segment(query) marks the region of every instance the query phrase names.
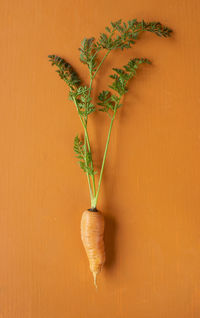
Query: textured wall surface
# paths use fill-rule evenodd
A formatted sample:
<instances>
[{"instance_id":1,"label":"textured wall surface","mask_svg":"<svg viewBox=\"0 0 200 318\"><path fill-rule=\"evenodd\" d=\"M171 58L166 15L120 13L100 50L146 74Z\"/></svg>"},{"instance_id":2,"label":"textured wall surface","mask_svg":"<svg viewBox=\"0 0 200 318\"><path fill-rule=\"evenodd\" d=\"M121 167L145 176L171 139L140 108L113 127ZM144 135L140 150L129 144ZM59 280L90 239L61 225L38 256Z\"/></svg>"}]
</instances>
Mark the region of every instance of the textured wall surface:
<instances>
[{"instance_id":1,"label":"textured wall surface","mask_svg":"<svg viewBox=\"0 0 200 318\"><path fill-rule=\"evenodd\" d=\"M199 37L200 2L196 0L172 0L166 1L150 0L112 0L88 1L78 0L31 0L2 0L0 9L1 67L0 161L0 318L133 318L200 318L200 104L199 81L200 74L199 57L200 50ZM68 100L65 86L49 63L47 56L54 53L62 56L74 66L84 80L88 81L87 67L80 63L78 48L83 37L98 36L110 22L120 18L126 20L134 18L149 20L158 20L175 30L172 39L162 39L150 34L144 34L132 50L111 54L96 79L94 94L106 87L108 77L112 67L123 66L131 57L146 57L152 60L152 66L144 66L133 81L114 125L98 207L104 213L106 220L106 239L107 262L99 279L99 290L95 290L85 254L80 239L80 220L82 212L90 206L86 178L77 165L72 148L74 136L82 130L74 105ZM101 112L90 117L89 131L97 165L102 158L109 122Z\"/></svg>"}]
</instances>

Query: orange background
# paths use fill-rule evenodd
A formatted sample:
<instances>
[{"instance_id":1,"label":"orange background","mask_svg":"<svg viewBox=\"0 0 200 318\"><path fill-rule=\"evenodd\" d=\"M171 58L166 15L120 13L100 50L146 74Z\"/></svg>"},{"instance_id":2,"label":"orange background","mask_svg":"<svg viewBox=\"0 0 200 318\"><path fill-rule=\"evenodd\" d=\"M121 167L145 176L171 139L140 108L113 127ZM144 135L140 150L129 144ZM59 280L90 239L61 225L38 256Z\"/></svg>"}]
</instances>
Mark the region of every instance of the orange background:
<instances>
[{"instance_id":1,"label":"orange background","mask_svg":"<svg viewBox=\"0 0 200 318\"><path fill-rule=\"evenodd\" d=\"M192 318L200 316L200 168L200 150L199 37L200 2L196 0L179 1L137 0L86 1L68 0L29 1L3 0L1 4L1 55L0 180L0 318L7 318L87 318ZM120 19L126 20L136 18L154 21L158 20L172 28L174 32L172 39L162 39L150 34L144 34L132 50L111 54L96 79L94 94L106 87L112 66L122 66L132 57L145 57L152 60L153 66L144 66L132 82L123 107L118 114L113 130L98 207L106 216L106 238L107 262L99 279L99 290L95 290L88 264L80 239L80 220L83 210L90 207L86 176L79 169L73 153L73 137L82 130L74 105L68 100L65 86L48 62L47 54L58 54L67 59L76 69L84 80L88 80L87 67L79 62L78 48L83 37L98 36L110 22ZM101 161L109 122L103 114L98 113L90 117L89 129L96 165Z\"/></svg>"}]
</instances>

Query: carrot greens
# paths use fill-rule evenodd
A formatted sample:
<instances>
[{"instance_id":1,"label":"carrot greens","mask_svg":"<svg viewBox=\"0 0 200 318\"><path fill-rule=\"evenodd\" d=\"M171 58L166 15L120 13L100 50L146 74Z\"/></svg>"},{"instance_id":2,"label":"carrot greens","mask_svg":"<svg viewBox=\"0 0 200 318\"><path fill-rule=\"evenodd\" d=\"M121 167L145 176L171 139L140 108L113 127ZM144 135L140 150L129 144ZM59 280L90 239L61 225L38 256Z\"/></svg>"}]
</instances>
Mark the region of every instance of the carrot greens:
<instances>
[{"instance_id":1,"label":"carrot greens","mask_svg":"<svg viewBox=\"0 0 200 318\"><path fill-rule=\"evenodd\" d=\"M151 62L145 58L132 58L122 69L118 68L113 68L113 74L109 77L113 80L109 88L112 90L105 90L99 93L97 105L94 105L91 95L95 77L108 55L114 50L120 49L122 50L131 48L139 38L139 35L145 31L153 33L158 36L163 37L170 37L172 30L158 22L151 22L147 23L142 20L141 22L134 19L126 23L121 20L115 22L111 22L110 26L105 28L105 32L100 34L100 37L96 40L93 38L84 38L81 44L80 51L80 61L88 66L90 78L90 85L85 85L70 64L60 57L55 55L49 55L49 60L52 64L57 66L57 72L61 79L65 81L69 88L69 99L74 102L76 108L84 131L84 141L77 135L74 140L74 150L81 169L86 173L88 181L92 209L96 208L101 185L102 177L107 153L113 124L117 111L122 105L122 96L128 92L128 84L131 79L136 76L137 70L141 64L150 64ZM87 125L88 125L88 115L98 110L107 114L110 119L110 124L98 182L95 180L97 174L94 167ZM101 60L97 59L98 55L102 51L106 52Z\"/></svg>"}]
</instances>

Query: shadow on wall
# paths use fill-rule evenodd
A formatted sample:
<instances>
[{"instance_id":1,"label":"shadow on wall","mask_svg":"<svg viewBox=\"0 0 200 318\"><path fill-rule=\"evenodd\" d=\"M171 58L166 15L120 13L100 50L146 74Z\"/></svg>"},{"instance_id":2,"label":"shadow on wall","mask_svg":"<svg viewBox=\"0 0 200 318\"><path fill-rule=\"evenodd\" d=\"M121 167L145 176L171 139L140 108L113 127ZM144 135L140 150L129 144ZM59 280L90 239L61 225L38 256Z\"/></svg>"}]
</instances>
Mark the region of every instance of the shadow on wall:
<instances>
[{"instance_id":1,"label":"shadow on wall","mask_svg":"<svg viewBox=\"0 0 200 318\"><path fill-rule=\"evenodd\" d=\"M106 257L105 268L107 269L111 269L114 265L116 258L116 252L117 254L116 248L116 244L117 226L116 218L111 215L105 215L105 235L104 239L105 243L105 249Z\"/></svg>"}]
</instances>

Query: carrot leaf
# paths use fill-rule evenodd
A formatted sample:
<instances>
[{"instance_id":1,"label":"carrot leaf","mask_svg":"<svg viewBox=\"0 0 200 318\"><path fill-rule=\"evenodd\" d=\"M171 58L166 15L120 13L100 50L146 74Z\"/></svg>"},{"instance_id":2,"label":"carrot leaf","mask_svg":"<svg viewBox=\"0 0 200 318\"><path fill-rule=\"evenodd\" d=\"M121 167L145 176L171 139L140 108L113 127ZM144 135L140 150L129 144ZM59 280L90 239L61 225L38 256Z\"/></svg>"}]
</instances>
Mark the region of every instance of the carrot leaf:
<instances>
[{"instance_id":1,"label":"carrot leaf","mask_svg":"<svg viewBox=\"0 0 200 318\"><path fill-rule=\"evenodd\" d=\"M84 137L83 142L78 135L74 138L74 151L81 169L86 173L88 181L92 208L96 208L98 198L101 184L104 167L112 129L117 110L122 106L121 98L127 93L129 83L133 77L135 77L138 69L141 64L150 64L151 62L145 58L134 58L121 68L112 67L113 73L109 76L112 80L108 90L104 90L98 94L97 108L92 93L93 89L94 79L108 56L114 50L120 49L121 50L130 49L137 41L143 32L149 32L161 37L166 38L171 36L172 30L158 22L147 22L134 19L124 22L121 19L114 22L111 22L99 36L95 41L95 37L84 38L79 49L80 53L80 61L88 67L89 71L90 81L88 85L82 82L79 76L71 65L61 57L54 55L49 55L49 60L53 66L58 67L56 71L61 79L64 80L69 88L69 99L74 102L78 114L84 131ZM88 116L97 110L106 113L110 119L110 124L98 182L96 191L95 174L88 131ZM102 58L98 57L102 51L106 52Z\"/></svg>"}]
</instances>

